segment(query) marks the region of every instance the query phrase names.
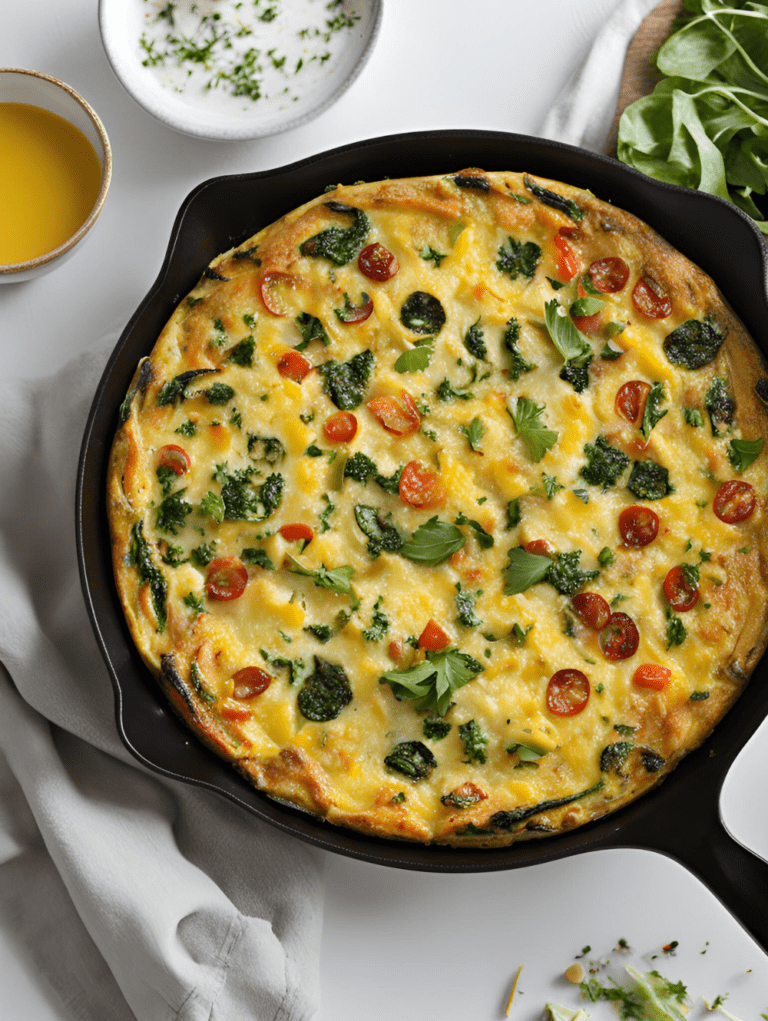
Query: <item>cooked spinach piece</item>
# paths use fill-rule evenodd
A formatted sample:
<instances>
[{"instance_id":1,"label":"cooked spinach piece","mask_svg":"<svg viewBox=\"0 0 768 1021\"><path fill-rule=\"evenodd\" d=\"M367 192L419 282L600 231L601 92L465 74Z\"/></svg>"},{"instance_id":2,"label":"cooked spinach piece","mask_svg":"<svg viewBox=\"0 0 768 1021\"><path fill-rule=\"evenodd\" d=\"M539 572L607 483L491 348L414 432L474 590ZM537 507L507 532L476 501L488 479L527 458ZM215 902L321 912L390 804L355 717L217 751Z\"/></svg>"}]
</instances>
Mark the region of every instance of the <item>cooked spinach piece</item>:
<instances>
[{"instance_id":1,"label":"cooked spinach piece","mask_svg":"<svg viewBox=\"0 0 768 1021\"><path fill-rule=\"evenodd\" d=\"M367 549L372 558L378 557L382 551L398 553L406 540L397 527L389 522L383 515L380 509L366 505L356 505L354 509L355 517L358 526L368 538Z\"/></svg>"},{"instance_id":2,"label":"cooked spinach piece","mask_svg":"<svg viewBox=\"0 0 768 1021\"><path fill-rule=\"evenodd\" d=\"M698 369L710 363L715 357L725 339L725 335L711 315L706 315L703 321L692 319L688 320L668 335L662 344L668 360L673 364L681 365L690 370Z\"/></svg>"},{"instance_id":3,"label":"cooked spinach piece","mask_svg":"<svg viewBox=\"0 0 768 1021\"><path fill-rule=\"evenodd\" d=\"M720 435L719 425L732 425L736 409L736 402L729 391L726 380L720 377L715 377L707 391L705 398L705 406L710 419L712 435L716 437Z\"/></svg>"},{"instance_id":4,"label":"cooked spinach piece","mask_svg":"<svg viewBox=\"0 0 768 1021\"><path fill-rule=\"evenodd\" d=\"M475 608L475 604L478 593L474 593L462 589L460 583L457 583L458 592L455 598L457 610L457 620L466 627L478 627L482 625L482 621L477 615Z\"/></svg>"},{"instance_id":5,"label":"cooked spinach piece","mask_svg":"<svg viewBox=\"0 0 768 1021\"><path fill-rule=\"evenodd\" d=\"M405 741L396 745L390 754L385 757L384 762L388 769L402 774L414 780L419 780L428 777L437 765L437 761L429 748L420 741Z\"/></svg>"},{"instance_id":6,"label":"cooked spinach piece","mask_svg":"<svg viewBox=\"0 0 768 1021\"><path fill-rule=\"evenodd\" d=\"M400 321L405 327L415 333L422 335L437 335L445 324L446 320L446 313L439 299L424 291L414 291L406 298L401 308Z\"/></svg>"},{"instance_id":7,"label":"cooked spinach piece","mask_svg":"<svg viewBox=\"0 0 768 1021\"><path fill-rule=\"evenodd\" d=\"M363 350L344 362L330 360L317 366L324 380L326 393L336 407L342 410L354 410L363 401L374 364L374 356L370 350Z\"/></svg>"},{"instance_id":8,"label":"cooked spinach piece","mask_svg":"<svg viewBox=\"0 0 768 1021\"><path fill-rule=\"evenodd\" d=\"M258 245L254 245L249 248L240 250L234 253L233 254L232 258L236 260L252 259L260 266L260 260L254 258L259 246Z\"/></svg>"},{"instance_id":9,"label":"cooked spinach piece","mask_svg":"<svg viewBox=\"0 0 768 1021\"><path fill-rule=\"evenodd\" d=\"M193 511L193 506L182 499L182 495L187 490L183 489L166 496L157 508L156 527L160 530L175 536L184 527L186 516Z\"/></svg>"},{"instance_id":10,"label":"cooked spinach piece","mask_svg":"<svg viewBox=\"0 0 768 1021\"><path fill-rule=\"evenodd\" d=\"M482 360L486 360L487 356L487 349L484 338L484 332L480 324L480 318L468 328L463 339L463 344L469 354L478 359Z\"/></svg>"},{"instance_id":11,"label":"cooked spinach piece","mask_svg":"<svg viewBox=\"0 0 768 1021\"><path fill-rule=\"evenodd\" d=\"M559 374L560 379L570 384L577 393L583 392L587 387L589 383L589 366L592 360L591 355L581 362L569 361L565 363Z\"/></svg>"},{"instance_id":12,"label":"cooked spinach piece","mask_svg":"<svg viewBox=\"0 0 768 1021\"><path fill-rule=\"evenodd\" d=\"M561 798L549 799L532 806L522 806L512 810L500 811L491 816L487 824L497 830L510 830L514 825L540 813L570 804L603 788L605 782L599 781L598 783L582 791Z\"/></svg>"},{"instance_id":13,"label":"cooked spinach piece","mask_svg":"<svg viewBox=\"0 0 768 1021\"><path fill-rule=\"evenodd\" d=\"M306 312L302 312L295 318L295 322L298 327L302 337L302 341L293 350L304 351L313 340L320 340L326 347L329 343L329 339L320 319L311 315Z\"/></svg>"},{"instance_id":14,"label":"cooked spinach piece","mask_svg":"<svg viewBox=\"0 0 768 1021\"><path fill-rule=\"evenodd\" d=\"M211 387L204 391L208 403L215 406L224 405L234 398L235 394L235 390L227 384L216 382Z\"/></svg>"},{"instance_id":15,"label":"cooked spinach piece","mask_svg":"<svg viewBox=\"0 0 768 1021\"><path fill-rule=\"evenodd\" d=\"M667 616L666 639L667 643L666 647L668 651L673 646L679 646L684 642L687 636L687 631L681 618L668 610Z\"/></svg>"},{"instance_id":16,"label":"cooked spinach piece","mask_svg":"<svg viewBox=\"0 0 768 1021\"><path fill-rule=\"evenodd\" d=\"M503 336L503 346L512 355L512 362L510 370L511 379L516 380L524 373L531 371L536 368L536 364L527 362L517 347L520 334L520 326L518 321L514 316L506 322L506 329Z\"/></svg>"},{"instance_id":17,"label":"cooked spinach piece","mask_svg":"<svg viewBox=\"0 0 768 1021\"><path fill-rule=\"evenodd\" d=\"M161 465L156 468L156 475L161 486L163 496L167 496L171 491L173 484L178 480L178 476L172 468Z\"/></svg>"},{"instance_id":18,"label":"cooked spinach piece","mask_svg":"<svg viewBox=\"0 0 768 1021\"><path fill-rule=\"evenodd\" d=\"M322 644L326 644L333 636L333 630L329 625L323 624L314 624L303 627L303 631L310 633Z\"/></svg>"},{"instance_id":19,"label":"cooked spinach piece","mask_svg":"<svg viewBox=\"0 0 768 1021\"><path fill-rule=\"evenodd\" d=\"M466 808L482 800L482 793L473 785L469 784L455 789L440 798L442 804L446 806L461 809Z\"/></svg>"},{"instance_id":20,"label":"cooked spinach piece","mask_svg":"<svg viewBox=\"0 0 768 1021\"><path fill-rule=\"evenodd\" d=\"M656 382L652 385L647 397L640 429L641 434L647 438L650 434L652 430L668 412L668 409L660 410L660 404L666 399L664 391L663 384Z\"/></svg>"},{"instance_id":21,"label":"cooked spinach piece","mask_svg":"<svg viewBox=\"0 0 768 1021\"><path fill-rule=\"evenodd\" d=\"M378 468L374 461L367 455L362 452L356 452L347 461L344 468L344 478L350 478L365 485L370 477L375 477L378 473Z\"/></svg>"},{"instance_id":22,"label":"cooked spinach piece","mask_svg":"<svg viewBox=\"0 0 768 1021\"><path fill-rule=\"evenodd\" d=\"M606 773L614 771L621 776L623 767L629 754L634 747L633 743L625 741L610 744L603 749L600 758L600 771Z\"/></svg>"},{"instance_id":23,"label":"cooked spinach piece","mask_svg":"<svg viewBox=\"0 0 768 1021\"><path fill-rule=\"evenodd\" d=\"M202 543L197 547L192 549L190 553L190 562L196 567L201 568L206 566L214 559L215 555L216 539L209 543Z\"/></svg>"},{"instance_id":24,"label":"cooked spinach piece","mask_svg":"<svg viewBox=\"0 0 768 1021\"><path fill-rule=\"evenodd\" d=\"M454 175L453 180L457 187L468 189L472 189L487 192L490 190L490 183L488 179L479 175Z\"/></svg>"},{"instance_id":25,"label":"cooked spinach piece","mask_svg":"<svg viewBox=\"0 0 768 1021\"><path fill-rule=\"evenodd\" d=\"M466 400L470 400L474 398L474 394L465 388L458 388L446 377L440 383L436 391L438 399L443 402L449 402L455 399Z\"/></svg>"},{"instance_id":26,"label":"cooked spinach piece","mask_svg":"<svg viewBox=\"0 0 768 1021\"><path fill-rule=\"evenodd\" d=\"M674 491L674 487L669 482L669 474L667 469L656 462L650 461L636 461L634 465L626 487L641 500L651 500L662 499Z\"/></svg>"},{"instance_id":27,"label":"cooked spinach piece","mask_svg":"<svg viewBox=\"0 0 768 1021\"><path fill-rule=\"evenodd\" d=\"M499 248L496 265L499 271L509 276L512 280L516 280L520 274L532 280L535 273L541 254L541 249L539 245L530 241L523 243L508 235L508 241Z\"/></svg>"},{"instance_id":28,"label":"cooked spinach piece","mask_svg":"<svg viewBox=\"0 0 768 1021\"><path fill-rule=\"evenodd\" d=\"M249 455L256 461L264 460L269 464L273 465L284 458L286 453L285 449L280 440L275 437L262 437L252 433L247 433L247 447Z\"/></svg>"},{"instance_id":29,"label":"cooked spinach piece","mask_svg":"<svg viewBox=\"0 0 768 1021\"><path fill-rule=\"evenodd\" d=\"M217 465L213 478L221 484L221 496L224 502L226 520L245 520L262 521L269 517L277 508L281 502L285 484L283 476L279 473L273 473L257 488L249 482L255 468L239 469L227 473L225 464Z\"/></svg>"},{"instance_id":30,"label":"cooked spinach piece","mask_svg":"<svg viewBox=\"0 0 768 1021\"><path fill-rule=\"evenodd\" d=\"M579 564L581 549L565 553L557 553L547 573L546 580L555 587L561 595L572 595L586 583L599 576L599 570L587 571L580 568Z\"/></svg>"},{"instance_id":31,"label":"cooked spinach piece","mask_svg":"<svg viewBox=\"0 0 768 1021\"><path fill-rule=\"evenodd\" d=\"M464 753L466 757L462 761L466 763L476 762L482 764L486 763L486 747L488 743L488 738L474 719L458 727L460 738L464 744Z\"/></svg>"},{"instance_id":32,"label":"cooked spinach piece","mask_svg":"<svg viewBox=\"0 0 768 1021\"><path fill-rule=\"evenodd\" d=\"M332 226L305 240L299 247L301 255L317 258L324 258L339 266L344 265L353 259L358 253L368 235L370 228L370 222L366 214L360 210L334 201L325 202L326 207L339 214L353 216L353 224L347 228Z\"/></svg>"},{"instance_id":33,"label":"cooked spinach piece","mask_svg":"<svg viewBox=\"0 0 768 1021\"><path fill-rule=\"evenodd\" d=\"M430 245L425 244L420 251L419 254L422 260L434 262L436 268L439 268L442 261L447 257L446 254L440 253Z\"/></svg>"},{"instance_id":34,"label":"cooked spinach piece","mask_svg":"<svg viewBox=\"0 0 768 1021\"><path fill-rule=\"evenodd\" d=\"M242 549L240 556L244 563L253 564L267 570L275 570L274 564L264 549L253 547L247 547Z\"/></svg>"},{"instance_id":35,"label":"cooked spinach piece","mask_svg":"<svg viewBox=\"0 0 768 1021\"><path fill-rule=\"evenodd\" d=\"M182 602L189 608L193 610L197 614L202 614L205 610L205 601L202 593L197 595L190 591L183 597Z\"/></svg>"},{"instance_id":36,"label":"cooked spinach piece","mask_svg":"<svg viewBox=\"0 0 768 1021\"><path fill-rule=\"evenodd\" d=\"M340 665L331 663L315 655L313 673L307 678L297 697L297 704L300 711L306 719L319 722L326 722L338 717L345 706L351 702L353 697L349 681L345 671Z\"/></svg>"},{"instance_id":37,"label":"cooked spinach piece","mask_svg":"<svg viewBox=\"0 0 768 1021\"><path fill-rule=\"evenodd\" d=\"M204 270L202 276L205 279L225 282L231 279L222 275L211 267L207 266Z\"/></svg>"},{"instance_id":38,"label":"cooked spinach piece","mask_svg":"<svg viewBox=\"0 0 768 1021\"><path fill-rule=\"evenodd\" d=\"M663 767L665 760L661 755L653 751L644 749L641 753L641 760L643 765L647 772L653 773L657 772Z\"/></svg>"},{"instance_id":39,"label":"cooked spinach piece","mask_svg":"<svg viewBox=\"0 0 768 1021\"><path fill-rule=\"evenodd\" d=\"M399 485L404 466L399 466L392 476L387 477L377 473L375 476L375 480L378 485L387 492L393 495L399 494Z\"/></svg>"},{"instance_id":40,"label":"cooked spinach piece","mask_svg":"<svg viewBox=\"0 0 768 1021\"><path fill-rule=\"evenodd\" d=\"M186 562L188 558L184 557L184 551L182 547L171 543L166 543L166 551L161 558L163 563L173 567L177 567Z\"/></svg>"},{"instance_id":41,"label":"cooked spinach piece","mask_svg":"<svg viewBox=\"0 0 768 1021\"><path fill-rule=\"evenodd\" d=\"M598 436L593 444L585 444L584 451L588 463L580 469L579 473L590 485L601 486L604 491L615 484L628 465L630 459L624 452L610 445L603 436Z\"/></svg>"},{"instance_id":42,"label":"cooked spinach piece","mask_svg":"<svg viewBox=\"0 0 768 1021\"><path fill-rule=\"evenodd\" d=\"M372 621L370 626L362 631L363 638L368 642L377 642L382 640L386 634L389 628L389 620L385 613L379 608L384 598L380 595L373 607Z\"/></svg>"},{"instance_id":43,"label":"cooked spinach piece","mask_svg":"<svg viewBox=\"0 0 768 1021\"><path fill-rule=\"evenodd\" d=\"M685 422L689 425L695 428L703 426L704 422L701 413L696 409L685 407L683 411Z\"/></svg>"},{"instance_id":44,"label":"cooked spinach piece","mask_svg":"<svg viewBox=\"0 0 768 1021\"><path fill-rule=\"evenodd\" d=\"M538 184L526 174L523 178L524 185L537 198L545 204L566 213L570 218L576 221L583 219L585 212L572 200L549 190Z\"/></svg>"},{"instance_id":45,"label":"cooked spinach piece","mask_svg":"<svg viewBox=\"0 0 768 1021\"><path fill-rule=\"evenodd\" d=\"M452 724L437 717L430 715L425 718L423 722L423 733L426 738L433 740L441 740L449 733L452 728Z\"/></svg>"},{"instance_id":46,"label":"cooked spinach piece","mask_svg":"<svg viewBox=\"0 0 768 1021\"><path fill-rule=\"evenodd\" d=\"M218 369L197 369L184 372L164 384L158 394L157 401L158 405L163 406L175 403L177 400L182 401L186 398L186 390L191 381L199 376L218 372Z\"/></svg>"},{"instance_id":47,"label":"cooked spinach piece","mask_svg":"<svg viewBox=\"0 0 768 1021\"><path fill-rule=\"evenodd\" d=\"M232 350L229 355L229 360L242 367L251 367L253 363L253 357L255 349L255 342L254 337L250 335L238 343Z\"/></svg>"},{"instance_id":48,"label":"cooked spinach piece","mask_svg":"<svg viewBox=\"0 0 768 1021\"><path fill-rule=\"evenodd\" d=\"M130 414L130 410L133 399L137 393L145 394L148 386L154 376L154 367L148 358L141 363L138 377L134 386L130 388L121 404L119 414L119 420L122 425L127 420Z\"/></svg>"},{"instance_id":49,"label":"cooked spinach piece","mask_svg":"<svg viewBox=\"0 0 768 1021\"><path fill-rule=\"evenodd\" d=\"M225 511L224 502L220 494L208 491L201 501L200 508L200 512L204 515L210 516L214 520L220 524L224 519Z\"/></svg>"},{"instance_id":50,"label":"cooked spinach piece","mask_svg":"<svg viewBox=\"0 0 768 1021\"><path fill-rule=\"evenodd\" d=\"M763 438L761 437L753 441L742 439L734 439L730 441L728 453L729 460L736 470L743 472L747 468L754 462L761 452L763 444Z\"/></svg>"},{"instance_id":51,"label":"cooked spinach piece","mask_svg":"<svg viewBox=\"0 0 768 1021\"><path fill-rule=\"evenodd\" d=\"M167 620L166 602L167 598L167 584L163 572L153 561L149 545L143 533L143 521L140 520L134 524L132 531L132 538L129 548L129 560L137 569L141 584L149 584L153 607L157 622L157 633L163 633Z\"/></svg>"}]
</instances>

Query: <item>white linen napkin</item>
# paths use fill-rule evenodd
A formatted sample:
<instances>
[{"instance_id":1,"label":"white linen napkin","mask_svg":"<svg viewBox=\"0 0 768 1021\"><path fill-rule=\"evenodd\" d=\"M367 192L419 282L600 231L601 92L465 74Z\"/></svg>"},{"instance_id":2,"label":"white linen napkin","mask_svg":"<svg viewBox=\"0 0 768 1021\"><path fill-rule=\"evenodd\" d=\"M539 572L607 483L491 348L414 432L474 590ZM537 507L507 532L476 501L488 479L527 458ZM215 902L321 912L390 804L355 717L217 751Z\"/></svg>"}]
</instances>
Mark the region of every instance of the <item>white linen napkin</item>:
<instances>
[{"instance_id":1,"label":"white linen napkin","mask_svg":"<svg viewBox=\"0 0 768 1021\"><path fill-rule=\"evenodd\" d=\"M81 1021L263 1021L297 1021L311 1017L319 1006L319 947L322 907L322 853L276 830L215 795L160 777L138 765L122 746L115 726L112 688L86 614L76 564L74 510L76 467L88 409L115 337L110 337L48 380L0 383L0 659L7 669L0 674L0 924L23 950L65 1014Z\"/></svg>"},{"instance_id":2,"label":"white linen napkin","mask_svg":"<svg viewBox=\"0 0 768 1021\"><path fill-rule=\"evenodd\" d=\"M604 153L616 109L624 63L629 44L642 21L659 4L659 0L623 0L608 18L586 54L584 60L560 93L542 125L541 136Z\"/></svg>"}]
</instances>

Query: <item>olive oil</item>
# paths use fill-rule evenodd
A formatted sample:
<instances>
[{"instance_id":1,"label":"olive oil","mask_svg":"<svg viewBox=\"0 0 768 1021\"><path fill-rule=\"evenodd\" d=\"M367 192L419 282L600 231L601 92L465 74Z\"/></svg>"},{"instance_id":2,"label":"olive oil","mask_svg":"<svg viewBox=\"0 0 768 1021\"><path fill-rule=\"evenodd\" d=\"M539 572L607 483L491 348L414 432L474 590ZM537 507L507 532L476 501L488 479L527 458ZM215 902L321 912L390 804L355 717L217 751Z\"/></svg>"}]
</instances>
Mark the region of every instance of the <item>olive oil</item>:
<instances>
[{"instance_id":1,"label":"olive oil","mask_svg":"<svg viewBox=\"0 0 768 1021\"><path fill-rule=\"evenodd\" d=\"M33 259L53 250L70 238L86 220L100 193L101 166L93 146L79 129L61 117L47 110L32 105L16 103L0 103L0 265L10 265Z\"/></svg>"}]
</instances>

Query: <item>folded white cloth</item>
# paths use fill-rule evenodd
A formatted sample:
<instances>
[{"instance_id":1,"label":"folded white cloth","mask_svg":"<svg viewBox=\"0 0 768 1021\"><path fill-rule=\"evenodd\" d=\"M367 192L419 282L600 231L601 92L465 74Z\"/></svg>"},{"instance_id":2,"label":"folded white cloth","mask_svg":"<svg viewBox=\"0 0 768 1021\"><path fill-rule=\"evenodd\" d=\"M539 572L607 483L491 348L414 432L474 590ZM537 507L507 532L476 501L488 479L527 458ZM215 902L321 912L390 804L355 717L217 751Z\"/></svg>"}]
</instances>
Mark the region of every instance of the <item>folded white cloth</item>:
<instances>
[{"instance_id":1,"label":"folded white cloth","mask_svg":"<svg viewBox=\"0 0 768 1021\"><path fill-rule=\"evenodd\" d=\"M79 1021L257 1021L295 1021L311 1017L319 1005L319 944L322 908L322 853L272 828L215 795L158 776L139 766L121 745L115 725L112 688L88 621L80 589L75 550L74 501L77 459L90 401L116 337L110 337L48 380L0 384L0 655L10 676L0 673L0 923L24 949L65 1013Z\"/></svg>"},{"instance_id":2,"label":"folded white cloth","mask_svg":"<svg viewBox=\"0 0 768 1021\"><path fill-rule=\"evenodd\" d=\"M583 61L561 92L542 125L541 136L604 153L616 110L624 62L629 44L642 21L658 4L660 0L623 0L608 18L589 49Z\"/></svg>"}]
</instances>

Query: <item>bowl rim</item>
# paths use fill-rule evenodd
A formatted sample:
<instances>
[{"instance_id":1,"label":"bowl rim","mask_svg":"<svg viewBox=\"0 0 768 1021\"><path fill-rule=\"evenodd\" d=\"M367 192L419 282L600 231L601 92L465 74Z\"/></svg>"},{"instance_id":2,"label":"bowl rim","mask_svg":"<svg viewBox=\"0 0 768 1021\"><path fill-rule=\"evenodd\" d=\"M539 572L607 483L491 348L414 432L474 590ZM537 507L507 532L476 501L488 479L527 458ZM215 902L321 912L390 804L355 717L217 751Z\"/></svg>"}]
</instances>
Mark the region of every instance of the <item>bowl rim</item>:
<instances>
[{"instance_id":1,"label":"bowl rim","mask_svg":"<svg viewBox=\"0 0 768 1021\"><path fill-rule=\"evenodd\" d=\"M193 113L184 121L160 102L154 102L151 97L138 90L134 84L135 78L124 61L116 57L123 52L109 28L109 14L113 0L99 0L98 11L99 30L103 47L113 72L121 85L138 106L161 123L187 136L213 141L247 141L279 134L307 123L324 112L340 98L361 74L373 50L381 29L384 0L365 0L370 6L372 15L368 38L352 69L337 85L324 101L312 106L303 113L276 125L255 126L246 122L241 127L215 128L197 125Z\"/></svg>"},{"instance_id":2,"label":"bowl rim","mask_svg":"<svg viewBox=\"0 0 768 1021\"><path fill-rule=\"evenodd\" d=\"M111 146L103 124L93 107L73 88L61 80L42 72L16 67L0 67L0 75L10 73L26 75L45 81L60 88L79 104L87 114L95 129L102 147L103 159L100 189L95 202L87 218L73 234L59 246L40 256L18 263L0 264L0 274L11 275L36 269L46 265L68 252L86 235L98 218L102 210L111 181L113 163Z\"/></svg>"}]
</instances>

